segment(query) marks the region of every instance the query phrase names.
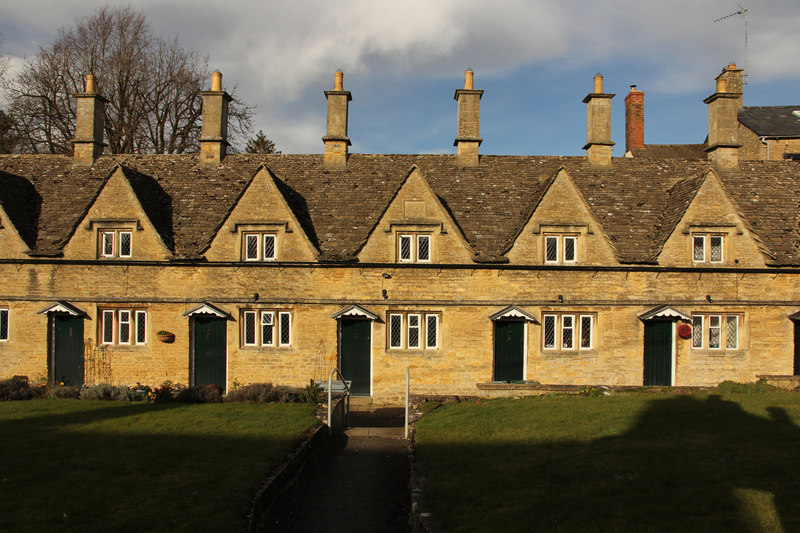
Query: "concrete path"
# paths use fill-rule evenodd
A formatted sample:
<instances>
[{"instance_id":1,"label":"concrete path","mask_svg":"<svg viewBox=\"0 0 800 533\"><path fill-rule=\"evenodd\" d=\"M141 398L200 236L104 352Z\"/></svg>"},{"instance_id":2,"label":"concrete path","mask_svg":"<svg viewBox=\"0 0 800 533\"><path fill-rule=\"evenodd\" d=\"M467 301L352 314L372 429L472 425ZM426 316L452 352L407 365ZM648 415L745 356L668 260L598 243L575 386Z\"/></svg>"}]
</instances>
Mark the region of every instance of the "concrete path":
<instances>
[{"instance_id":1,"label":"concrete path","mask_svg":"<svg viewBox=\"0 0 800 533\"><path fill-rule=\"evenodd\" d=\"M403 427L356 427L344 433L334 433L328 446L309 458L294 484L274 502L261 528L262 532L343 532L408 532L409 506L409 465L407 440L390 435L403 436Z\"/></svg>"}]
</instances>

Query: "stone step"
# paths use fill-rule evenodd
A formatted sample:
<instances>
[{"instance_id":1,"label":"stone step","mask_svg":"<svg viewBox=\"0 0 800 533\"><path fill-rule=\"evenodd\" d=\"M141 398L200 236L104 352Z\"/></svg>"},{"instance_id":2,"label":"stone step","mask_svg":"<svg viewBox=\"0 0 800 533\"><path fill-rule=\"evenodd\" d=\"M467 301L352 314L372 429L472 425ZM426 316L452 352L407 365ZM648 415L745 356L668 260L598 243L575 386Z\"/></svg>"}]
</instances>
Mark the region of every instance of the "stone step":
<instances>
[{"instance_id":1,"label":"stone step","mask_svg":"<svg viewBox=\"0 0 800 533\"><path fill-rule=\"evenodd\" d=\"M405 438L404 427L352 427L344 431L346 435L356 437L377 437L400 438Z\"/></svg>"}]
</instances>

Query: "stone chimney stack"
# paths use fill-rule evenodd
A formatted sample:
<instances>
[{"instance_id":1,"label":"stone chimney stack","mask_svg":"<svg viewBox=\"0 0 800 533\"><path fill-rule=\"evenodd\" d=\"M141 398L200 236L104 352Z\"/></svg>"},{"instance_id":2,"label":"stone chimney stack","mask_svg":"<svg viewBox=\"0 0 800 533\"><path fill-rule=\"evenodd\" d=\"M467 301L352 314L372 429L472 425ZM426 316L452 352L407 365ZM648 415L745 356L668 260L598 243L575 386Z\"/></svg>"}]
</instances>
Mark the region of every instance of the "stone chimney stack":
<instances>
[{"instance_id":1,"label":"stone chimney stack","mask_svg":"<svg viewBox=\"0 0 800 533\"><path fill-rule=\"evenodd\" d=\"M741 69L737 69L735 64L731 62L716 79L716 92L703 100L708 106L708 117L709 125L707 153L709 159L722 167L728 168L737 167L739 160L739 149L741 145L738 141L738 110L742 105L742 84Z\"/></svg>"},{"instance_id":2,"label":"stone chimney stack","mask_svg":"<svg viewBox=\"0 0 800 533\"><path fill-rule=\"evenodd\" d=\"M626 153L630 152L632 148L644 148L644 92L636 89L636 85L632 85L630 91L624 100L625 104L625 139L626 143L625 148Z\"/></svg>"},{"instance_id":3,"label":"stone chimney stack","mask_svg":"<svg viewBox=\"0 0 800 533\"><path fill-rule=\"evenodd\" d=\"M202 127L200 141L200 163L219 165L226 155L227 148L228 106L232 99L230 95L222 89L222 74L216 70L212 75L212 85L210 91L203 91Z\"/></svg>"},{"instance_id":4,"label":"stone chimney stack","mask_svg":"<svg viewBox=\"0 0 800 533\"><path fill-rule=\"evenodd\" d=\"M456 161L460 166L469 167L479 166L478 148L483 140L479 135L480 101L484 90L473 90L473 71L469 68L465 73L464 89L455 90L454 98L458 103L457 136L453 145L457 147Z\"/></svg>"},{"instance_id":5,"label":"stone chimney stack","mask_svg":"<svg viewBox=\"0 0 800 533\"><path fill-rule=\"evenodd\" d=\"M105 146L103 142L105 104L107 100L98 94L94 75L88 74L86 78L86 85L85 92L76 95L77 100L76 136L73 142L74 159L79 162L91 164L101 155Z\"/></svg>"},{"instance_id":6,"label":"stone chimney stack","mask_svg":"<svg viewBox=\"0 0 800 533\"><path fill-rule=\"evenodd\" d=\"M334 169L345 169L347 161L348 148L351 144L348 134L348 109L349 103L352 99L350 91L343 91L343 73L340 69L335 72L334 90L325 92L328 104L327 113L327 133L322 139L325 145L324 167Z\"/></svg>"},{"instance_id":7,"label":"stone chimney stack","mask_svg":"<svg viewBox=\"0 0 800 533\"><path fill-rule=\"evenodd\" d=\"M603 75L597 74L594 78L594 90L584 98L583 102L587 104L587 142L583 148L587 153L587 157L591 163L601 165L610 165L612 158L612 148L614 144L611 140L611 100L616 94L603 93Z\"/></svg>"}]
</instances>

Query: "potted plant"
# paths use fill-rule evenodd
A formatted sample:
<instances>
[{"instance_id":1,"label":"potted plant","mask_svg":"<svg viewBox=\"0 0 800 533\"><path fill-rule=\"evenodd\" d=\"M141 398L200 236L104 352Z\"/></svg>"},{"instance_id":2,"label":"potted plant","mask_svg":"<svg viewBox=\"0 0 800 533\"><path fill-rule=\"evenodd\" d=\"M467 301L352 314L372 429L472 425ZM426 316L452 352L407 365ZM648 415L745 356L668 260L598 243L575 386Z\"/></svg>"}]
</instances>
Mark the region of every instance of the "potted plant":
<instances>
[{"instance_id":1,"label":"potted plant","mask_svg":"<svg viewBox=\"0 0 800 533\"><path fill-rule=\"evenodd\" d=\"M173 343L175 339L175 334L164 330L159 330L156 335L159 341L166 343Z\"/></svg>"}]
</instances>

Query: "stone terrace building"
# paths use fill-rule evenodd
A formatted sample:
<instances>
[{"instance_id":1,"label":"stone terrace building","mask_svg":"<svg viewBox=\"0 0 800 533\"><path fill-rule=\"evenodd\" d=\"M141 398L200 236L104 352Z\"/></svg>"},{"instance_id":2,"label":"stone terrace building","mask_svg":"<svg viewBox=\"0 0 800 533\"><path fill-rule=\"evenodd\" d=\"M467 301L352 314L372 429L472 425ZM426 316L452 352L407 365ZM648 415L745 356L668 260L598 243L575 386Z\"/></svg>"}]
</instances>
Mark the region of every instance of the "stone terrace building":
<instances>
[{"instance_id":1,"label":"stone terrace building","mask_svg":"<svg viewBox=\"0 0 800 533\"><path fill-rule=\"evenodd\" d=\"M758 375L797 374L798 317L800 310L800 167L792 161L747 161L739 157L737 97L723 86L708 98L710 128L706 159L611 158L610 103L599 76L587 102L587 157L491 156L478 154L480 97L468 70L464 89L457 90L458 126L455 155L348 155L347 115L350 96L338 72L329 98L325 155L226 155L227 101L218 73L205 94L201 153L188 155L102 155L103 101L90 78L80 100L74 155L0 155L0 376L25 375L66 383L159 384L165 380L189 384L269 382L301 387L339 367L358 393L388 402L401 395L408 366L414 394L481 394L509 383L641 385L713 385L723 380L754 381Z\"/></svg>"}]
</instances>

